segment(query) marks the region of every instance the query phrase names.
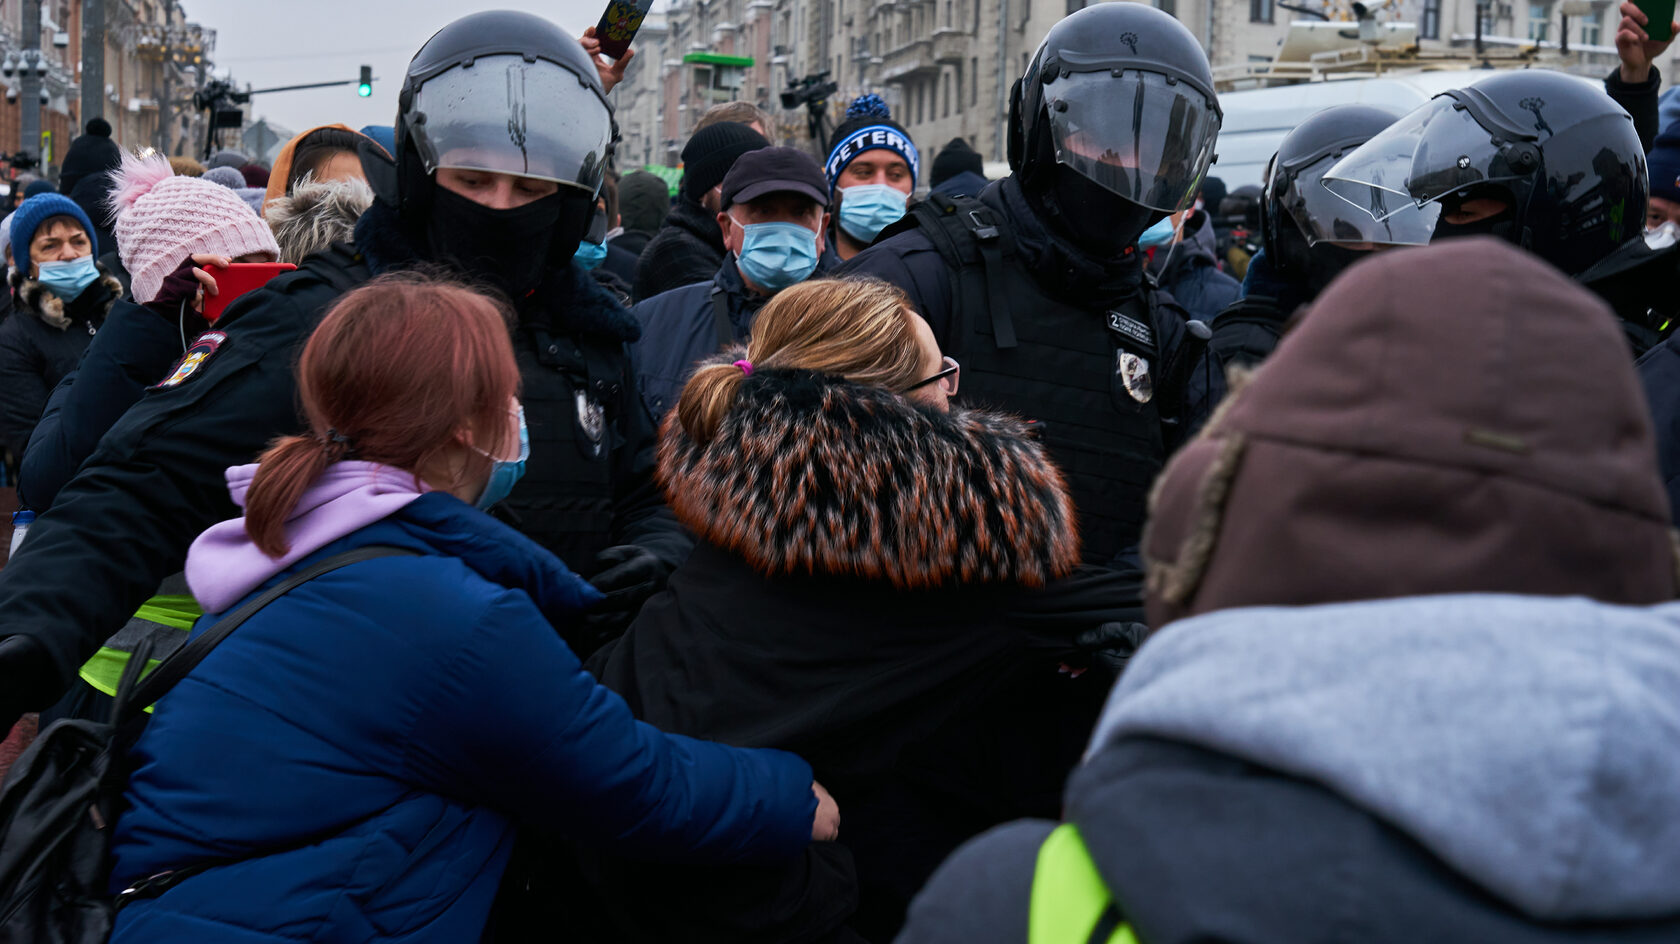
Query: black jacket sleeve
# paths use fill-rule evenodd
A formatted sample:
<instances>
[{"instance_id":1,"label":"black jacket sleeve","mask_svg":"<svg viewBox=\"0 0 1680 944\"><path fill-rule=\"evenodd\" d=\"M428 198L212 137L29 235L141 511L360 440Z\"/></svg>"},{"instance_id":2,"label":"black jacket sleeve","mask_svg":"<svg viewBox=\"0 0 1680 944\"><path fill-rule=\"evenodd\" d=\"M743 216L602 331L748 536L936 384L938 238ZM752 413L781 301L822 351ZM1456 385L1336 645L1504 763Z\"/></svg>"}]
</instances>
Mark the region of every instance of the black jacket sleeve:
<instances>
[{"instance_id":1,"label":"black jacket sleeve","mask_svg":"<svg viewBox=\"0 0 1680 944\"><path fill-rule=\"evenodd\" d=\"M44 364L39 352L30 344L25 332L29 326L19 319L35 317L27 313L16 313L0 327L0 442L15 458L22 457L31 434L43 411L51 391L44 376Z\"/></svg>"},{"instance_id":2,"label":"black jacket sleeve","mask_svg":"<svg viewBox=\"0 0 1680 944\"><path fill-rule=\"evenodd\" d=\"M54 391L21 460L19 495L21 506L40 512L50 508L58 493L94 451L102 437L142 395L146 387L161 380L182 353L182 335L190 329L195 335L202 324L189 328L173 324L153 312L127 302L117 302L88 348L78 370L67 376Z\"/></svg>"},{"instance_id":3,"label":"black jacket sleeve","mask_svg":"<svg viewBox=\"0 0 1680 944\"><path fill-rule=\"evenodd\" d=\"M223 476L229 466L252 462L269 440L300 429L293 374L293 352L313 324L314 309L294 298L265 293L262 308L228 329L229 339L188 379L175 387L148 391L110 430L84 468L61 490L51 509L33 524L28 542L0 573L0 638L26 636L45 651L57 672L59 694L71 683L79 666L126 621L166 575L180 571L190 542L210 524L236 515ZM0 689L14 683L0 677Z\"/></svg>"},{"instance_id":4,"label":"black jacket sleeve","mask_svg":"<svg viewBox=\"0 0 1680 944\"><path fill-rule=\"evenodd\" d=\"M1643 150L1649 154L1659 133L1659 95L1661 84L1661 76L1658 68L1653 64L1646 82L1634 86L1620 80L1619 68L1611 71L1604 80L1607 94L1628 112L1633 119Z\"/></svg>"},{"instance_id":5,"label":"black jacket sleeve","mask_svg":"<svg viewBox=\"0 0 1680 944\"><path fill-rule=\"evenodd\" d=\"M618 409L625 441L615 457L614 539L616 543L637 545L653 553L672 570L686 559L693 547L693 538L681 526L665 503L655 480L657 433L654 421L639 391L627 347Z\"/></svg>"}]
</instances>

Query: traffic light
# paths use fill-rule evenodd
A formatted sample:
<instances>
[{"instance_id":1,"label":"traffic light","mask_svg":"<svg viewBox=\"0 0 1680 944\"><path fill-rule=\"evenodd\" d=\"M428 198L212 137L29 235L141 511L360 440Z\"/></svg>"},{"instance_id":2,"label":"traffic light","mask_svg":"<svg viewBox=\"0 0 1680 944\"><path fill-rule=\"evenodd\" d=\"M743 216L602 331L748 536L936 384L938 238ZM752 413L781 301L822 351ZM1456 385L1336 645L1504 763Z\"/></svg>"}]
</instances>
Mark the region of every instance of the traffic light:
<instances>
[{"instance_id":1,"label":"traffic light","mask_svg":"<svg viewBox=\"0 0 1680 944\"><path fill-rule=\"evenodd\" d=\"M372 96L372 86L373 80L372 67L368 65L362 65L360 68L360 75L358 87L358 95L363 98Z\"/></svg>"}]
</instances>

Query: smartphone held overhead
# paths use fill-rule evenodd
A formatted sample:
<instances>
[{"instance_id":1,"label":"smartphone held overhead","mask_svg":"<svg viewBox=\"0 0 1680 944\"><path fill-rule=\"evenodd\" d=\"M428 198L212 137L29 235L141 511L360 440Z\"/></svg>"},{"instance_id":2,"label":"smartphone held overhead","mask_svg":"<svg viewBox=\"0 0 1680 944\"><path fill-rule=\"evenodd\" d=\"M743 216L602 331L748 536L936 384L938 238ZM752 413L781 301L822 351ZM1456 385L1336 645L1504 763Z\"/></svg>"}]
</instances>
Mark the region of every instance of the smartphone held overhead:
<instances>
[{"instance_id":1,"label":"smartphone held overhead","mask_svg":"<svg viewBox=\"0 0 1680 944\"><path fill-rule=\"evenodd\" d=\"M600 52L614 61L623 58L652 5L652 0L610 0L596 28L596 37L600 43Z\"/></svg>"},{"instance_id":2,"label":"smartphone held overhead","mask_svg":"<svg viewBox=\"0 0 1680 944\"><path fill-rule=\"evenodd\" d=\"M1644 28L1649 38L1654 41L1665 42L1673 39L1673 23L1676 5L1675 0L1635 0L1636 6L1649 18Z\"/></svg>"},{"instance_id":3,"label":"smartphone held overhead","mask_svg":"<svg viewBox=\"0 0 1680 944\"><path fill-rule=\"evenodd\" d=\"M231 303L245 294L257 290L282 273L295 270L296 266L289 263L234 263L225 268L207 267L206 271L215 278L217 285L217 294L205 293L203 303L203 316L211 323L217 321Z\"/></svg>"}]
</instances>

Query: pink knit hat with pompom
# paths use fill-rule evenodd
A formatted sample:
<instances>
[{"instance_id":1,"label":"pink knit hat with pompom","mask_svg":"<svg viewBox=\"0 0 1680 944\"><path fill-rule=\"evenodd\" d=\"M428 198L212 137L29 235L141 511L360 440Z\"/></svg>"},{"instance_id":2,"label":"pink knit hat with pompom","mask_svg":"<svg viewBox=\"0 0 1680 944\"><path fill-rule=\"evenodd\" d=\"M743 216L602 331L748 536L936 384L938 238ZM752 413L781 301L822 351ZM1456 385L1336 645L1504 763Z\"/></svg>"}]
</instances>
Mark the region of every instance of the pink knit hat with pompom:
<instances>
[{"instance_id":1,"label":"pink knit hat with pompom","mask_svg":"<svg viewBox=\"0 0 1680 944\"><path fill-rule=\"evenodd\" d=\"M156 297L165 279L193 254L220 254L232 258L264 251L278 257L279 251L271 230L236 193L218 184L199 178L176 176L164 157L139 158L125 152L114 182L110 205L116 216L115 229L120 259L131 275L134 301L144 304Z\"/></svg>"}]
</instances>

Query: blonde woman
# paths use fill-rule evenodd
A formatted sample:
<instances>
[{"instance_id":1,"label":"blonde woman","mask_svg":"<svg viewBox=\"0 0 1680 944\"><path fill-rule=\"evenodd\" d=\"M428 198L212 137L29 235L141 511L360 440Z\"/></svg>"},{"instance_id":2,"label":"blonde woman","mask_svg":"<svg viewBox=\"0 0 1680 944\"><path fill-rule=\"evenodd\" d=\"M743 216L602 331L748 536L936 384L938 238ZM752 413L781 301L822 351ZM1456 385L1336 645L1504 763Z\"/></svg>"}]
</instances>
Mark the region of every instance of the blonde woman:
<instances>
[{"instance_id":1,"label":"blonde woman","mask_svg":"<svg viewBox=\"0 0 1680 944\"><path fill-rule=\"evenodd\" d=\"M910 896L954 844L1021 808L1056 808L1055 798L1073 754L1053 751L1063 730L1080 742L1096 709L1076 724L1050 718L1085 684L1100 698L1107 683L1057 673L1073 636L1104 621L1099 605L1023 622L1010 612L1046 609L1021 597L1071 572L1080 558L1074 513L1061 475L1022 420L948 406L960 375L898 289L877 281L816 280L784 289L757 315L751 344L704 366L691 377L661 430L658 471L669 505L700 543L617 645L594 659L590 667L649 723L742 746L776 746L802 753L846 807L846 837L785 869L658 873L624 864L607 896L637 922L622 938L779 941L890 939Z\"/></svg>"}]
</instances>

